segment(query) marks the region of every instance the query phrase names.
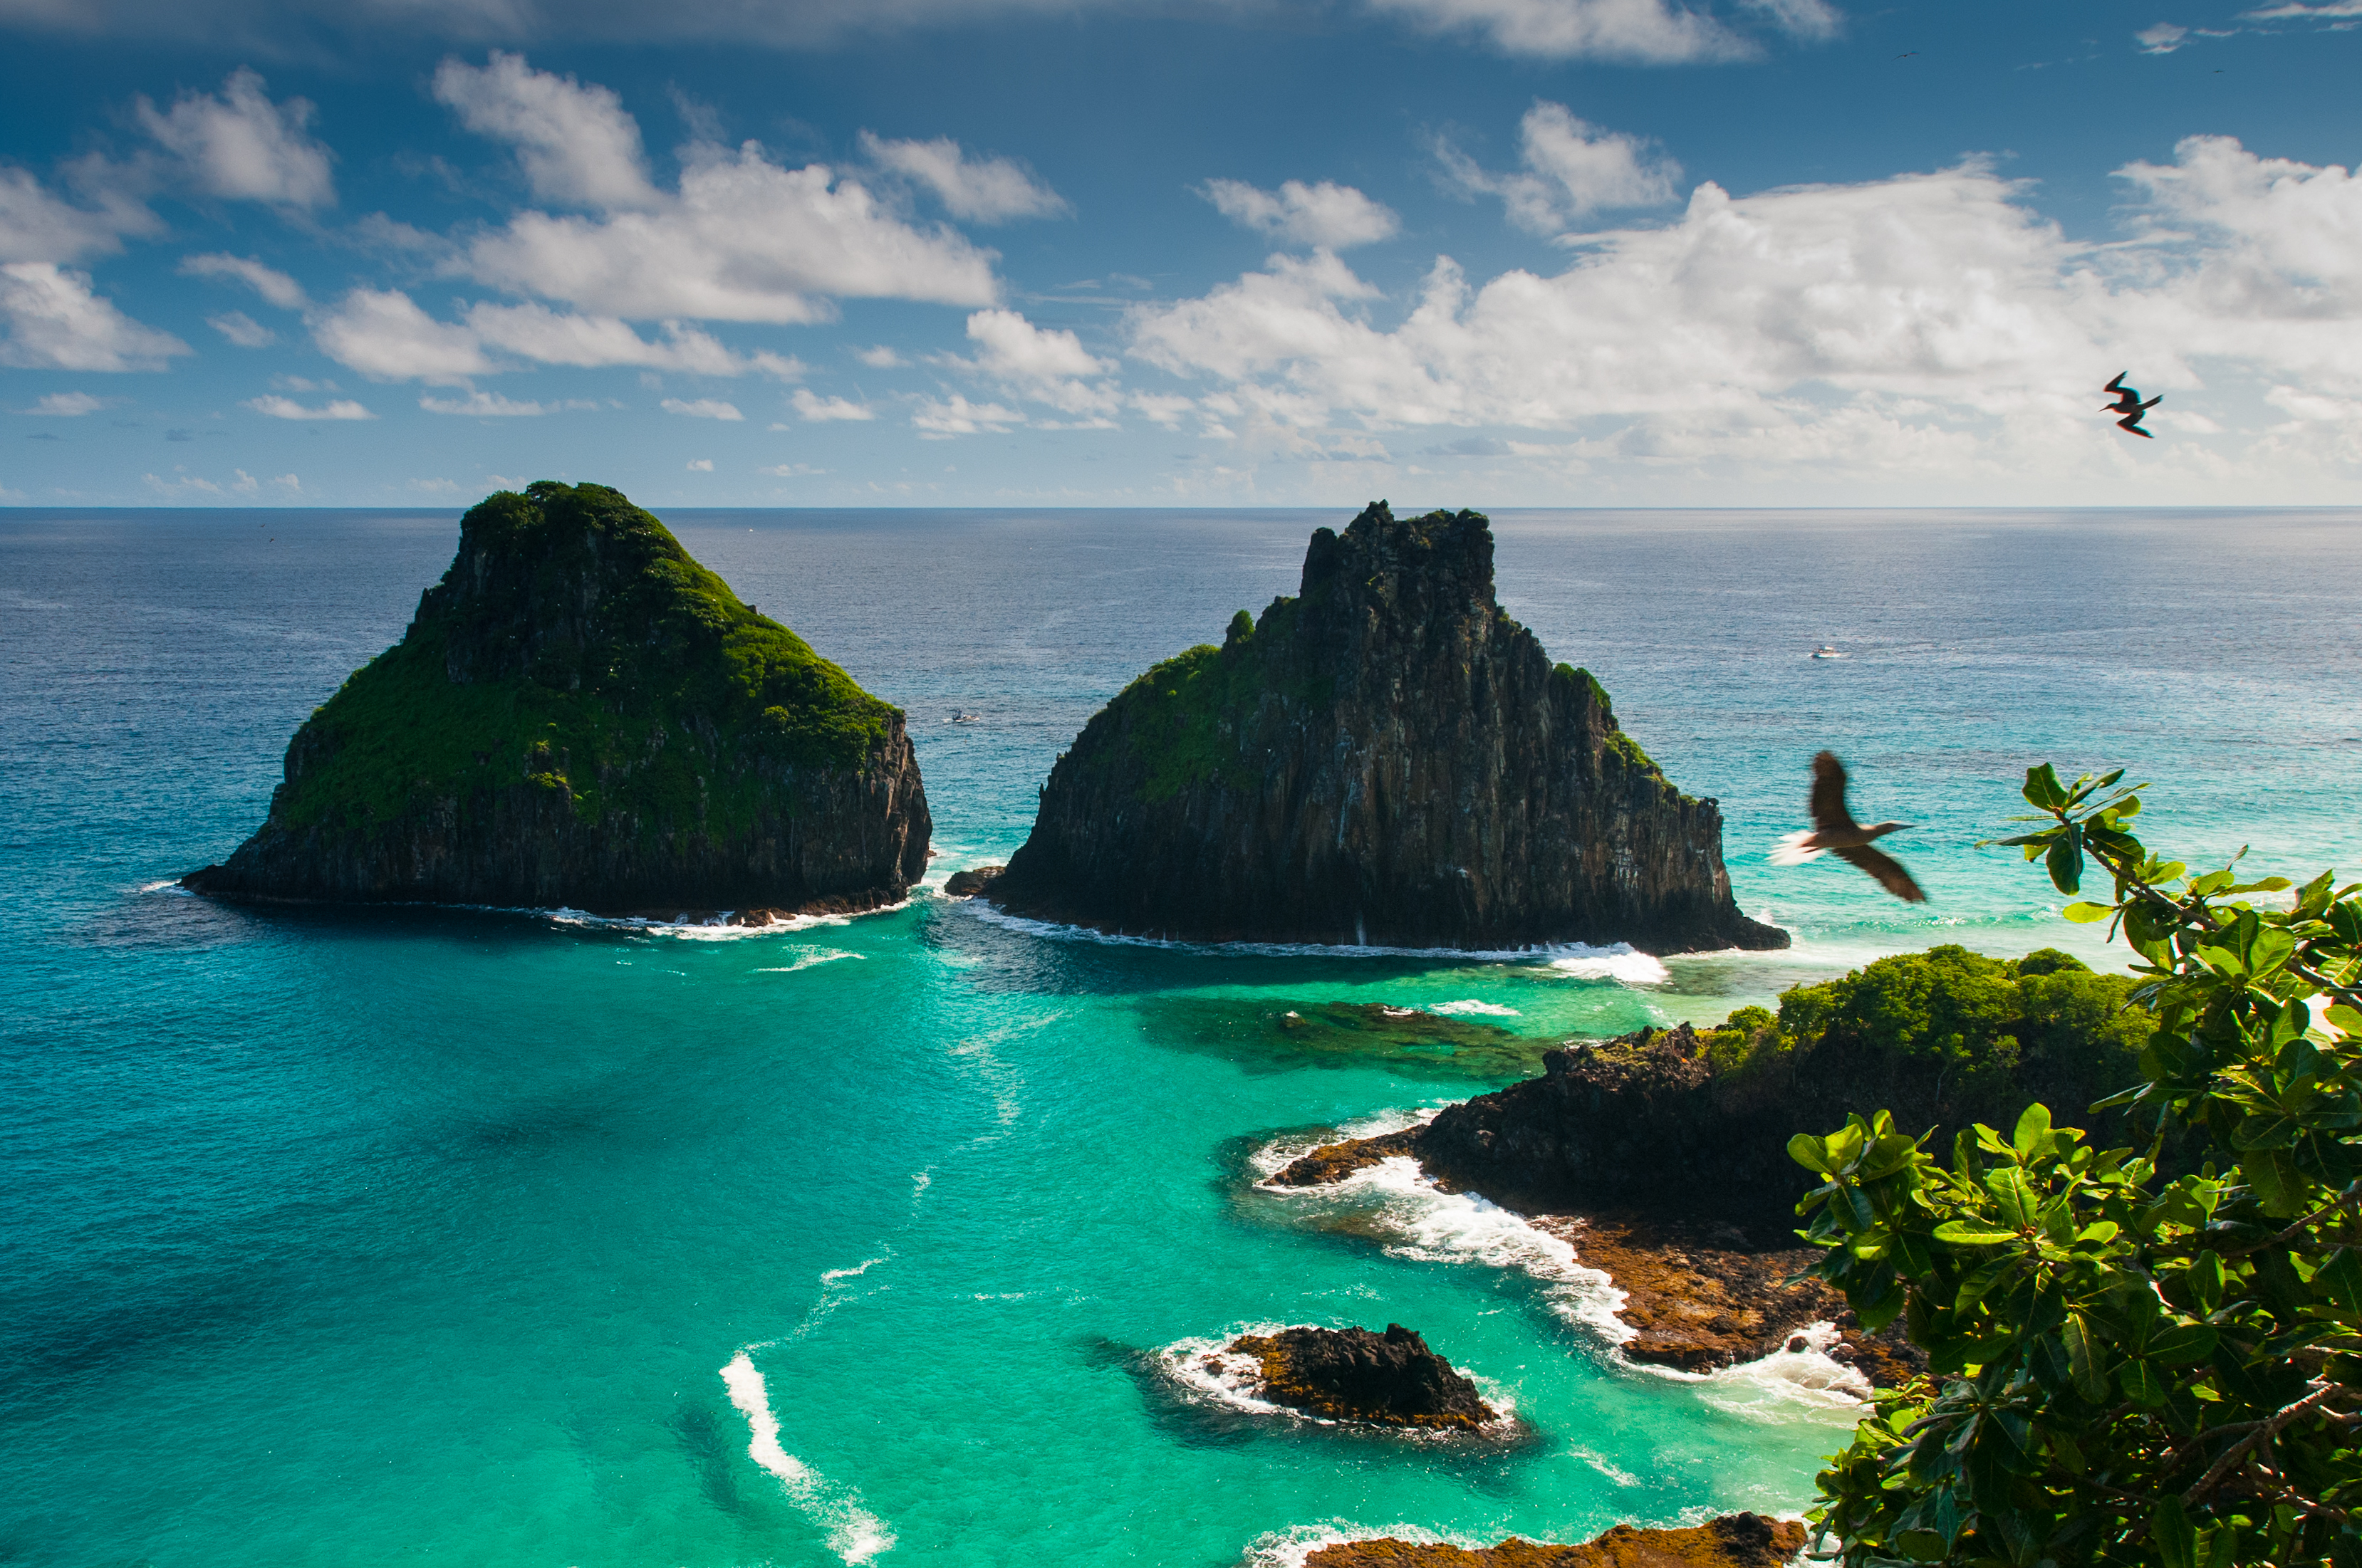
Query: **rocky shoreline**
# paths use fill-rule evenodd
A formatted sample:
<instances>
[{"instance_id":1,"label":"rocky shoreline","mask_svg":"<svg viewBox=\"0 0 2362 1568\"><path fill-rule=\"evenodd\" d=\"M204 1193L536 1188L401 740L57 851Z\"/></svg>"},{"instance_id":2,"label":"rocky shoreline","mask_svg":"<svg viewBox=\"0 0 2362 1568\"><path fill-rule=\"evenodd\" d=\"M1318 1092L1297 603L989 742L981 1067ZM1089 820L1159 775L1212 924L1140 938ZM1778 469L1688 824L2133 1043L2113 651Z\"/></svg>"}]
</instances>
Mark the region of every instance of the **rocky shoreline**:
<instances>
[{"instance_id":1,"label":"rocky shoreline","mask_svg":"<svg viewBox=\"0 0 2362 1568\"><path fill-rule=\"evenodd\" d=\"M1324 1419L1359 1424L1444 1431L1473 1431L1500 1422L1501 1415L1483 1399L1475 1385L1427 1346L1422 1335L1399 1324L1389 1324L1382 1335L1361 1328L1291 1327L1267 1336L1242 1336L1225 1347L1229 1354L1254 1358L1259 1364L1261 1398Z\"/></svg>"},{"instance_id":2,"label":"rocky shoreline","mask_svg":"<svg viewBox=\"0 0 2362 1568\"><path fill-rule=\"evenodd\" d=\"M1511 1538L1491 1548L1466 1549L1444 1543L1417 1543L1385 1538L1341 1542L1318 1549L1307 1556L1304 1568L1777 1568L1801 1554L1808 1541L1804 1524L1741 1511L1689 1528L1643 1530L1619 1524L1581 1546L1541 1543Z\"/></svg>"}]
</instances>

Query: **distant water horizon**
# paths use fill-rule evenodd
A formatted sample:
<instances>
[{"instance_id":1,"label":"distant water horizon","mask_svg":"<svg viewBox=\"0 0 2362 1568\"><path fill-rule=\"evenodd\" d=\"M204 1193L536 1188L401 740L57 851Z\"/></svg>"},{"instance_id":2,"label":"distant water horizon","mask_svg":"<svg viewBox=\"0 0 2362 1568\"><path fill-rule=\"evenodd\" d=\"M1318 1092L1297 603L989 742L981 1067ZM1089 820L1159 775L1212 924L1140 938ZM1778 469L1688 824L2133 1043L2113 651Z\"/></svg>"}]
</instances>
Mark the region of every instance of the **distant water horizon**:
<instances>
[{"instance_id":1,"label":"distant water horizon","mask_svg":"<svg viewBox=\"0 0 2362 1568\"><path fill-rule=\"evenodd\" d=\"M330 1564L422 1554L498 1563L1284 1563L1341 1534L1584 1540L1610 1524L1799 1508L1854 1412L1834 1365L1812 1351L1699 1379L1625 1365L1598 1276L1516 1217L1388 1172L1319 1199L1267 1192L1259 1179L1326 1129L1391 1126L1521 1075L1551 1040L1724 1014L1880 955L1951 940L2001 955L2060 945L2100 965L2123 962L2014 851L1993 850L2029 762L2154 779L2143 835L2175 858L2294 874L2362 867L2362 509L1496 510L1497 596L1551 652L1599 675L1624 726L1684 792L1719 800L1738 904L1794 935L1785 953L1665 956L1574 948L1492 958L1114 943L995 917L933 890L1021 843L1047 768L1096 708L1142 670L1295 588L1307 535L1358 509L674 509L656 507L690 551L909 718L937 828L929 886L899 910L780 931L656 930L543 911L233 908L169 888L259 826L294 726L402 630L454 548L458 509L0 509L0 1556L27 1564ZM1191 1350L1253 1327L1405 1321L1519 1414L1517 1441L1479 1445L1360 1436L1256 1410L1188 1372ZM1889 842L1932 894L1906 907L1843 866L1771 867L1767 850L1802 820L1807 760L1827 745L1853 768L1857 814L1913 823ZM1385 1063L1293 1049L1267 1018L1342 1001L1418 1008L1501 1031L1485 1050Z\"/></svg>"}]
</instances>

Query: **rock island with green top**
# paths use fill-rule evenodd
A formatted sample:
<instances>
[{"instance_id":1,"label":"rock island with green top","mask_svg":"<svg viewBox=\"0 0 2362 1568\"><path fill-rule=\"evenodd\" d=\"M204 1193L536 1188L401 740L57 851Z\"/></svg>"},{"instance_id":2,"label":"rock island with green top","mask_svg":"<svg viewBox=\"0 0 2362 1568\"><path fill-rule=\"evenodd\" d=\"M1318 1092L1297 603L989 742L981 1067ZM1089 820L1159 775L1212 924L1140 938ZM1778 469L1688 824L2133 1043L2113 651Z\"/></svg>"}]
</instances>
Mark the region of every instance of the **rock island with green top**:
<instances>
[{"instance_id":1,"label":"rock island with green top","mask_svg":"<svg viewBox=\"0 0 2362 1568\"><path fill-rule=\"evenodd\" d=\"M1471 510L1398 520L1378 501L1340 532L1313 533L1297 597L1275 599L1259 619L1239 611L1222 645L1198 646L1152 668L1095 716L1050 774L1029 839L980 895L1013 914L1127 933L1189 938L1485 949L1562 942L1628 943L1650 952L1787 946L1786 933L1747 918L1736 905L1723 862L1716 803L1683 795L1618 724L1601 683L1583 670L1550 661L1538 640L1497 605L1489 521Z\"/></svg>"},{"instance_id":2,"label":"rock island with green top","mask_svg":"<svg viewBox=\"0 0 2362 1568\"><path fill-rule=\"evenodd\" d=\"M190 873L183 884L199 893L259 900L455 903L629 913L855 911L900 901L925 866L932 819L901 711L868 694L787 628L757 613L687 552L658 520L611 488L544 482L489 497L463 517L457 556L440 582L426 590L403 640L354 674L294 734L266 823L224 863Z\"/></svg>"}]
</instances>

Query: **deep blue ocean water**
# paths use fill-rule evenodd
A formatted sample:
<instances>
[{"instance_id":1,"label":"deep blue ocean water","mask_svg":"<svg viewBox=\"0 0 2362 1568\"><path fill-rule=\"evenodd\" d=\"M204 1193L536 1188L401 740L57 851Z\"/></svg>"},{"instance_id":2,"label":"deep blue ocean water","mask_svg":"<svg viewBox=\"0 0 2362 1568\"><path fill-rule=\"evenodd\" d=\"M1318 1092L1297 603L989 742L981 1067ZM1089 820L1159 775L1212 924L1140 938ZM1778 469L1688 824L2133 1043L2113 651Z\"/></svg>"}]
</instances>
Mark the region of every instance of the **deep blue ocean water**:
<instances>
[{"instance_id":1,"label":"deep blue ocean water","mask_svg":"<svg viewBox=\"0 0 2362 1568\"><path fill-rule=\"evenodd\" d=\"M1684 790L1720 798L1741 905L1797 933L1781 956L1294 957L1108 944L1016 928L928 894L898 912L734 940L486 910L248 913L155 885L226 852L260 820L288 734L347 673L395 639L456 539L454 513L0 513L0 1562L41 1565L1061 1563L1276 1563L1341 1530L1583 1539L1609 1524L1799 1507L1851 1410L1816 1354L1697 1380L1628 1368L1612 1354L1598 1290L1562 1245L1498 1212L1385 1173L1338 1198L1275 1197L1255 1178L1322 1127L1412 1113L1502 1082L1502 1064L1301 1055L1232 1020L1340 999L1449 1010L1533 1041L1724 1012L1877 954L1950 939L2003 954L2053 943L2115 962L2014 853L1971 847L2002 828L2026 762L2128 767L2157 782L2144 831L2193 865L2252 844L2250 864L2298 872L2362 862L2362 513L1529 513L1497 517L1500 598L1551 651L1600 674L1625 724ZM911 716L939 835L933 879L1015 848L1050 762L1095 707L1142 669L1293 587L1308 532L1346 513L682 513L668 520L701 560ZM1516 1431L1486 1443L1371 1437L1240 1409L1191 1351L1250 1325L1406 1321L1518 1411ZM1907 910L1840 865L1773 870L1763 851L1800 820L1807 758L1827 744L1853 764L1857 813L1917 824L1893 842L1935 897Z\"/></svg>"}]
</instances>

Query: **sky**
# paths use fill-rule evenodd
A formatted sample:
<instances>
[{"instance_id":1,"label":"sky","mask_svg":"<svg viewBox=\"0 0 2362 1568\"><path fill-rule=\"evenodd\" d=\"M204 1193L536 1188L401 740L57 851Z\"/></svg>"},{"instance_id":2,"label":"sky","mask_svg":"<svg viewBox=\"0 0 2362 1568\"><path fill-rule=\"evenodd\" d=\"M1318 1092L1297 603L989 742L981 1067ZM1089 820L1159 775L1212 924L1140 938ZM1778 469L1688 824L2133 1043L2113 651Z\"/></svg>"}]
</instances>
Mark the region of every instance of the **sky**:
<instances>
[{"instance_id":1,"label":"sky","mask_svg":"<svg viewBox=\"0 0 2362 1568\"><path fill-rule=\"evenodd\" d=\"M1619 506L2351 505L2362 462L2362 0L2047 0L1973 5L1776 0L0 0L0 506L458 505L538 477L602 481L651 506ZM2141 440L2099 411L2119 371L2157 405Z\"/></svg>"}]
</instances>

